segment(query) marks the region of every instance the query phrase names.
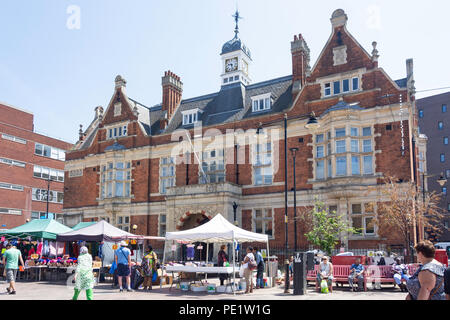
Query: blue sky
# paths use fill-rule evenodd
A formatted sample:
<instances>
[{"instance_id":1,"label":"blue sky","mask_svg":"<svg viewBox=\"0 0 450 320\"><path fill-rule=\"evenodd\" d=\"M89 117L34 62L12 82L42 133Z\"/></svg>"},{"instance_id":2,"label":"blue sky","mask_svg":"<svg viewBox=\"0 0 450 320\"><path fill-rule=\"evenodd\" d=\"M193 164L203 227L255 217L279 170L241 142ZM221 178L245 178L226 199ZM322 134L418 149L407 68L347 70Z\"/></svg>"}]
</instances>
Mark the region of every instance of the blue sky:
<instances>
[{"instance_id":1,"label":"blue sky","mask_svg":"<svg viewBox=\"0 0 450 320\"><path fill-rule=\"evenodd\" d=\"M166 70L171 70L180 76L184 84L183 99L219 91L220 85L221 61L219 56L222 45L233 37L234 23L232 16L236 7L236 0L168 0L164 1L134 0L123 1L115 0L2 0L0 7L0 101L34 112L36 131L71 142L77 141L79 124L86 126L93 120L95 106L106 106L113 92L115 75L120 74L127 80L127 94L148 107L161 102L161 77ZM377 41L380 54L379 64L395 79L404 78L406 73L405 59L414 58L417 91L450 86L448 55L450 44L448 40L450 2L443 0L424 1L384 0L355 1L351 0L292 1L284 0L238 0L238 7L244 19L240 21L240 36L252 52L253 63L249 69L253 83L291 74L290 42L295 34L302 33L311 50L311 59L313 65L331 33L330 16L336 8L343 8L349 16L348 29L370 53L372 41ZM80 8L80 29L68 29L67 24L73 12L66 13L70 5ZM436 91L417 94L421 97L442 92Z\"/></svg>"}]
</instances>

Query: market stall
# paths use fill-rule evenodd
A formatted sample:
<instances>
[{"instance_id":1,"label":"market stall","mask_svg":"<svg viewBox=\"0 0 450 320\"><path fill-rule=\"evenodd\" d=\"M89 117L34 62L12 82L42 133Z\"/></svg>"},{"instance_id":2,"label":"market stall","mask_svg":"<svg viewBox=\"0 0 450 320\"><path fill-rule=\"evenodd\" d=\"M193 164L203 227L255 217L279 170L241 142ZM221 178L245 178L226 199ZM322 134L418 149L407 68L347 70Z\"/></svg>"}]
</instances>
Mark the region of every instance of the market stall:
<instances>
[{"instance_id":1,"label":"market stall","mask_svg":"<svg viewBox=\"0 0 450 320\"><path fill-rule=\"evenodd\" d=\"M29 259L25 259L25 268L24 272L27 280L31 274L34 274L34 279L40 281L42 277L42 273L45 271L57 272L57 270L48 268L48 263L57 259L58 255L61 256L64 254L64 244L55 241L58 234L72 230L70 228L52 219L37 219L12 229L1 231L0 236L11 239L29 243L33 240L36 244L32 248L37 252ZM19 247L22 251L24 249Z\"/></svg>"},{"instance_id":2,"label":"market stall","mask_svg":"<svg viewBox=\"0 0 450 320\"><path fill-rule=\"evenodd\" d=\"M229 267L213 267L208 264L208 253L206 255L206 264L203 266L197 266L192 264L188 267L191 272L208 274L209 273L220 273L224 272L228 273L232 273L234 283L236 283L236 273L238 269L235 264L236 259L235 246L237 243L252 242L266 242L268 254L269 252L269 241L267 235L255 233L242 229L234 225L224 218L221 214L218 214L208 222L198 227L188 230L177 232L166 232L163 262L164 266L166 255L165 257L167 241L202 242L207 244L206 249L208 251L210 243L233 243L233 264ZM178 272L185 272L186 266L178 265L167 266L165 271Z\"/></svg>"},{"instance_id":3,"label":"market stall","mask_svg":"<svg viewBox=\"0 0 450 320\"><path fill-rule=\"evenodd\" d=\"M163 237L146 236L133 234L122 230L114 226L103 220L96 223L90 224L82 228L58 235L57 240L62 242L79 241L102 243L102 257L100 266L98 268L98 277L100 277L101 269L109 266L112 261L114 255L113 251L119 241L125 240L140 241L141 243L145 240L164 240ZM134 259L137 264L139 254L137 252Z\"/></svg>"}]
</instances>

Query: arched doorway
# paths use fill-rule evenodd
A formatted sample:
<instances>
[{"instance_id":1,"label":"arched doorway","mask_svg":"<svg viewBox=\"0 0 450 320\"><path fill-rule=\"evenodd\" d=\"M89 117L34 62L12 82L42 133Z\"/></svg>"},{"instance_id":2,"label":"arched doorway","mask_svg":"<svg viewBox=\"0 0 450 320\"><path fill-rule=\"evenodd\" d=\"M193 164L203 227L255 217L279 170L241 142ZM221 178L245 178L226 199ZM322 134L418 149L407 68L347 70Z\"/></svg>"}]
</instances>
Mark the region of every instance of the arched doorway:
<instances>
[{"instance_id":1,"label":"arched doorway","mask_svg":"<svg viewBox=\"0 0 450 320\"><path fill-rule=\"evenodd\" d=\"M202 225L210 221L210 218L206 214L202 212L203 213L191 214L187 215L187 217L183 219L183 225L179 229L180 231L192 229ZM209 244L209 248L207 251L206 243L201 242L192 243L195 245L194 256L194 261L206 261L206 253L208 250L208 261L211 261L213 256L213 251L214 247L213 244ZM187 245L181 245L181 255L184 261L188 260L187 259ZM200 245L203 249L199 250L197 249Z\"/></svg>"}]
</instances>

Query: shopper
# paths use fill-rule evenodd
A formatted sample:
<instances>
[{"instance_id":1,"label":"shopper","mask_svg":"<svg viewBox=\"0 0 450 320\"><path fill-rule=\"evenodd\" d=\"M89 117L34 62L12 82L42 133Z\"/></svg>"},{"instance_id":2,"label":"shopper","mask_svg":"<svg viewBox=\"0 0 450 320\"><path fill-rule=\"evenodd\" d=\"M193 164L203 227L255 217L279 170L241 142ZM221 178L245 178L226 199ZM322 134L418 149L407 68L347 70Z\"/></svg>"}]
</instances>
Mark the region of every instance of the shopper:
<instances>
[{"instance_id":1,"label":"shopper","mask_svg":"<svg viewBox=\"0 0 450 320\"><path fill-rule=\"evenodd\" d=\"M415 247L418 261L421 265L414 275L406 282L408 293L406 300L445 300L444 287L444 275L445 267L439 262L434 259L436 250L432 242L425 240L418 243Z\"/></svg>"},{"instance_id":2,"label":"shopper","mask_svg":"<svg viewBox=\"0 0 450 320\"><path fill-rule=\"evenodd\" d=\"M329 292L332 292L333 271L333 267L332 263L328 261L328 257L324 256L323 258L322 256L322 261L319 265L319 272L317 273L316 284L316 288L318 288L318 292L321 292L321 284L322 280L326 280L328 286Z\"/></svg>"},{"instance_id":3,"label":"shopper","mask_svg":"<svg viewBox=\"0 0 450 320\"><path fill-rule=\"evenodd\" d=\"M246 289L245 293L252 293L253 291L253 271L256 267L256 263L255 258L253 252L253 248L251 247L247 247L247 251L246 249L247 254L244 259L243 263L244 273L244 277L246 281Z\"/></svg>"},{"instance_id":4,"label":"shopper","mask_svg":"<svg viewBox=\"0 0 450 320\"><path fill-rule=\"evenodd\" d=\"M227 253L225 252L226 246L227 245L221 245L220 249L218 253L218 266L220 267L224 267L229 258L228 257ZM220 285L222 286L224 285L224 281L228 278L228 275L224 273L220 273L219 276L220 281Z\"/></svg>"},{"instance_id":5,"label":"shopper","mask_svg":"<svg viewBox=\"0 0 450 320\"><path fill-rule=\"evenodd\" d=\"M348 281L350 286L351 291L356 291L356 290L353 286L354 279L358 281L358 291L362 291L364 279L364 267L361 263L361 259L360 258L356 258L355 263L351 265L350 270L350 274L348 277Z\"/></svg>"},{"instance_id":6,"label":"shopper","mask_svg":"<svg viewBox=\"0 0 450 320\"><path fill-rule=\"evenodd\" d=\"M127 244L125 241L121 241L120 248L115 251L115 261L117 266L118 282L120 288L120 292L123 292L122 277L126 277L127 291L131 293L131 281L130 277L131 269L131 251L127 248Z\"/></svg>"},{"instance_id":7,"label":"shopper","mask_svg":"<svg viewBox=\"0 0 450 320\"><path fill-rule=\"evenodd\" d=\"M77 300L82 290L86 290L86 296L87 300L93 300L94 276L92 270L92 256L88 253L88 247L82 246L77 260L77 266L74 278L75 282L74 293L72 300Z\"/></svg>"},{"instance_id":8,"label":"shopper","mask_svg":"<svg viewBox=\"0 0 450 320\"><path fill-rule=\"evenodd\" d=\"M410 277L408 273L408 266L404 264L402 264L400 258L395 258L395 262L392 266L393 277L396 284L397 284L403 293L403 291L407 292L406 285L402 283L402 278L406 281L408 281Z\"/></svg>"},{"instance_id":9,"label":"shopper","mask_svg":"<svg viewBox=\"0 0 450 320\"><path fill-rule=\"evenodd\" d=\"M7 243L6 250L3 255L3 260L2 262L5 267L6 276L9 287L6 289L9 294L16 294L15 283L19 267L18 263L19 259L22 266L24 266L24 262L22 258L21 253L16 247L11 245L11 243Z\"/></svg>"},{"instance_id":10,"label":"shopper","mask_svg":"<svg viewBox=\"0 0 450 320\"><path fill-rule=\"evenodd\" d=\"M143 258L141 265L144 278L143 287L144 290L152 290L152 282L153 274L158 271L157 270L157 256L153 249L151 245L148 245L147 250Z\"/></svg>"},{"instance_id":11,"label":"shopper","mask_svg":"<svg viewBox=\"0 0 450 320\"><path fill-rule=\"evenodd\" d=\"M449 267L445 270L444 277L444 289L446 296L446 300L450 300L450 267Z\"/></svg>"},{"instance_id":12,"label":"shopper","mask_svg":"<svg viewBox=\"0 0 450 320\"><path fill-rule=\"evenodd\" d=\"M264 260L260 251L255 246L254 251L255 258L257 265L257 272L256 289L263 288L264 288L263 273L264 273L265 265Z\"/></svg>"}]
</instances>

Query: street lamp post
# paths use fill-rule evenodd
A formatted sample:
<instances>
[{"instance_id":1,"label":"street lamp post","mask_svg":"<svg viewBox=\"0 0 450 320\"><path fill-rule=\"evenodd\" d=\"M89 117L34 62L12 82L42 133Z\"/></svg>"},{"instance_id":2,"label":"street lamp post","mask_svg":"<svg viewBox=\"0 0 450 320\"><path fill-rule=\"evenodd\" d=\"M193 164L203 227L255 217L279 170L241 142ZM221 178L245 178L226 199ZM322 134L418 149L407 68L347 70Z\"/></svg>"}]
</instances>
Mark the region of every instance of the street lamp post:
<instances>
[{"instance_id":1,"label":"street lamp post","mask_svg":"<svg viewBox=\"0 0 450 320\"><path fill-rule=\"evenodd\" d=\"M48 220L49 206L49 193L50 189L49 191L50 185L50 173L49 171L49 176L47 180L48 184L47 187L46 204L46 217Z\"/></svg>"},{"instance_id":2,"label":"street lamp post","mask_svg":"<svg viewBox=\"0 0 450 320\"><path fill-rule=\"evenodd\" d=\"M233 206L234 219L234 223L237 227L238 225L237 216L237 212L238 204L235 202L233 202L232 208Z\"/></svg>"},{"instance_id":3,"label":"street lamp post","mask_svg":"<svg viewBox=\"0 0 450 320\"><path fill-rule=\"evenodd\" d=\"M293 180L294 200L294 252L297 252L297 217L296 212L297 214L296 194L296 153L300 150L297 148L291 148L290 151L292 152L293 160Z\"/></svg>"}]
</instances>

